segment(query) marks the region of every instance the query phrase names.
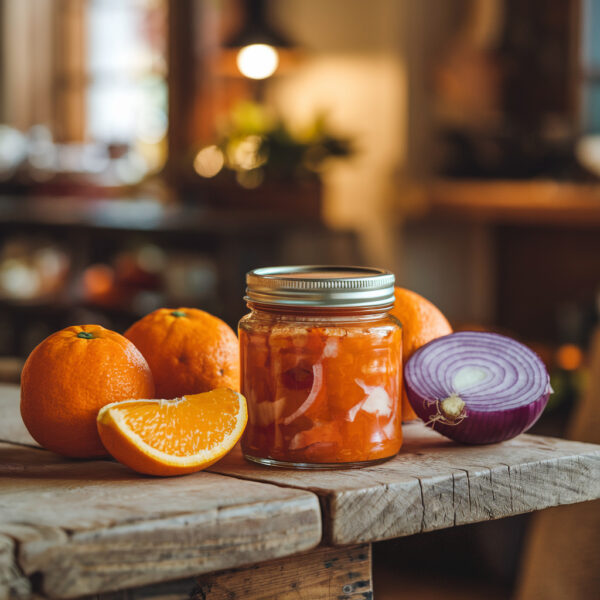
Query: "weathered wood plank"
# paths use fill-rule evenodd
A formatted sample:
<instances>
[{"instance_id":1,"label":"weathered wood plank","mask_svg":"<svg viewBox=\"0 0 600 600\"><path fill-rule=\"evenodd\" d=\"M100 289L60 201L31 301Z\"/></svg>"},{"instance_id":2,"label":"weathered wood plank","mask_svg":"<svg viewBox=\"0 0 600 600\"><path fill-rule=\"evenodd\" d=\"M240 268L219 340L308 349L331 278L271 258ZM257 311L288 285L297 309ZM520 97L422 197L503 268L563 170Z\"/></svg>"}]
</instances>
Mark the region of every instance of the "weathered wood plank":
<instances>
[{"instance_id":1,"label":"weathered wood plank","mask_svg":"<svg viewBox=\"0 0 600 600\"><path fill-rule=\"evenodd\" d=\"M538 436L524 435L503 443L486 446L463 446L448 440L420 424L416 423L405 427L405 445L398 456L384 464L359 470L321 471L298 471L267 468L245 462L237 449L210 470L243 478L311 490L320 496L327 542L335 546L374 541L513 515L554 506L591 500L600 497L600 446Z\"/></svg>"},{"instance_id":2,"label":"weathered wood plank","mask_svg":"<svg viewBox=\"0 0 600 600\"><path fill-rule=\"evenodd\" d=\"M190 596L192 600L363 600L371 599L373 595L371 576L371 548L369 544L338 549L321 548L310 553L261 564L250 568L233 570L207 575L199 578L197 587Z\"/></svg>"},{"instance_id":3,"label":"weathered wood plank","mask_svg":"<svg viewBox=\"0 0 600 600\"><path fill-rule=\"evenodd\" d=\"M321 538L321 520L317 498L311 493L227 477L205 472L183 477L161 479L139 476L113 461L67 461L44 450L0 443L0 540L15 540L14 548L2 547L0 566L4 573L15 570L29 576L39 572L40 593L52 597L72 597L158 582L267 560L305 551L317 545ZM6 562L12 552L14 563Z\"/></svg>"},{"instance_id":4,"label":"weathered wood plank","mask_svg":"<svg viewBox=\"0 0 600 600\"><path fill-rule=\"evenodd\" d=\"M372 557L370 545L360 545L338 549L321 547L306 553L253 565L165 583L97 595L93 600L141 600L150 598L154 600L369 600L373 598L372 579Z\"/></svg>"},{"instance_id":5,"label":"weathered wood plank","mask_svg":"<svg viewBox=\"0 0 600 600\"><path fill-rule=\"evenodd\" d=\"M20 570L15 560L16 547L13 539L4 535L0 535L0 600L6 600L28 598L31 593L31 583Z\"/></svg>"},{"instance_id":6,"label":"weathered wood plank","mask_svg":"<svg viewBox=\"0 0 600 600\"><path fill-rule=\"evenodd\" d=\"M271 523L266 506L275 503L287 487L316 493L320 497L327 542L334 545L357 544L506 516L600 497L600 446L525 435L501 444L486 446L460 446L419 424L405 426L405 444L400 454L389 462L362 470L300 471L264 468L244 461L238 448L210 469L213 473L256 482L277 484L272 496L255 500L264 518L254 515L248 550L236 564L256 562L250 555L261 537L260 527L266 528L266 537L275 543L286 519ZM14 504L37 493L35 518L14 528L23 514L9 512L12 534L0 526L0 532L18 541L20 564L27 575L41 565L58 564L57 574L42 579L55 595L74 595L78 584L62 574L73 561L80 561L72 576L97 590L108 589L105 582L116 573L111 589L143 584L151 571L156 581L233 566L218 559L218 549L226 553L239 541L241 519L237 523L230 511L244 511L256 491L223 484L222 477L212 482L208 473L200 474L204 483L191 493L198 503L186 504L191 492L187 487L169 489L170 481L139 478L112 462L70 463L66 475L63 460L42 451L20 447L27 451L6 467L22 487L11 485L11 491L20 490L21 497L14 497ZM0 390L1 416L11 415L9 428L0 419L0 437L24 444L31 443L19 422L16 388ZM55 516L50 505L56 500L78 509ZM220 524L216 533L207 514L227 515L227 526ZM164 496L172 494L182 512L178 513L172 503L161 513ZM189 514L192 532L180 542ZM274 558L275 549L269 547L261 559ZM291 544L281 555L300 551ZM45 454L42 467L36 463L38 453ZM51 502L45 506L38 500L48 494ZM316 499L308 494L306 499L294 498L292 503ZM169 566L176 559L183 573ZM114 500L124 495L126 506ZM298 513L314 518L312 510ZM272 524L277 531L269 538ZM163 533L155 537L155 527ZM74 530L69 519L77 521ZM274 513L285 513L281 506ZM302 540L312 539L306 532Z\"/></svg>"}]
</instances>

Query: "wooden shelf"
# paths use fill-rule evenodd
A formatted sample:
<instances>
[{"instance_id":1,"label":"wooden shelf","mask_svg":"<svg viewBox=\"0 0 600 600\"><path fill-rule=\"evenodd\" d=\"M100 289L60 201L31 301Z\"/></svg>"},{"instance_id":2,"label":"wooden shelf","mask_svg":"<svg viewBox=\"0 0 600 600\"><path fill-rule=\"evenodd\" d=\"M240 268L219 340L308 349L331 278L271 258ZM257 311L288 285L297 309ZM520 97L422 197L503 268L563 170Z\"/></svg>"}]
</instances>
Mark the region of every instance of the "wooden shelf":
<instances>
[{"instance_id":1,"label":"wooden shelf","mask_svg":"<svg viewBox=\"0 0 600 600\"><path fill-rule=\"evenodd\" d=\"M165 204L149 199L96 199L69 197L26 197L0 195L0 227L29 226L87 230L105 230L117 232L157 232L181 234L194 233L214 236L235 235L246 235L250 231L256 235L268 231L305 227L311 230L326 230L325 226L311 217L282 215L273 211L268 213L254 211L250 208L222 210L207 207L201 204Z\"/></svg>"},{"instance_id":2,"label":"wooden shelf","mask_svg":"<svg viewBox=\"0 0 600 600\"><path fill-rule=\"evenodd\" d=\"M600 183L567 183L544 180L536 181L509 181L439 180L423 186L418 195L420 201L409 210L409 217L433 216L496 224L561 225L595 227L600 226Z\"/></svg>"}]
</instances>

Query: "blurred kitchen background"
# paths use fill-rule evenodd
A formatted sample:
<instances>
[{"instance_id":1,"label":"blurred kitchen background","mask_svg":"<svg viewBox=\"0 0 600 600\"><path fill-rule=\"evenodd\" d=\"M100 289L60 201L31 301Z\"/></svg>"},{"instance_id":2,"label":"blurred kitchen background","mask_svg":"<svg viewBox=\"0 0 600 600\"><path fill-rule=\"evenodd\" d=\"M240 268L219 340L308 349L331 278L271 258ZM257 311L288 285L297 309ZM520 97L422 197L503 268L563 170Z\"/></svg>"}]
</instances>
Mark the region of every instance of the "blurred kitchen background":
<instances>
[{"instance_id":1,"label":"blurred kitchen background","mask_svg":"<svg viewBox=\"0 0 600 600\"><path fill-rule=\"evenodd\" d=\"M394 270L399 285L418 291L438 305L457 329L487 328L516 337L538 350L551 372L555 394L535 432L563 436L588 376L588 345L600 312L600 0L0 0L0 380L17 380L23 359L40 340L63 326L91 321L119 331L158 306L197 306L218 315L233 325L244 313L244 273L254 267L281 264L334 263L372 265ZM399 598L402 590L421 598L501 598L510 598L517 584L526 517L410 538L376 547L376 598Z\"/></svg>"}]
</instances>

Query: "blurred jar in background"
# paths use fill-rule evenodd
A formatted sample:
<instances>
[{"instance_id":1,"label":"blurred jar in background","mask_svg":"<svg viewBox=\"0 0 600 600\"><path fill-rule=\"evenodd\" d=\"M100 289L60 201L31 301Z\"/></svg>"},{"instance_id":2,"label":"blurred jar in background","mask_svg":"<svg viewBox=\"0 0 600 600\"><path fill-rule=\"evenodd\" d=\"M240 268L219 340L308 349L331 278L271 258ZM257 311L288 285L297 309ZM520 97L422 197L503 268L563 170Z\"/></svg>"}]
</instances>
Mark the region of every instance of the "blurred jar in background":
<instances>
[{"instance_id":1,"label":"blurred jar in background","mask_svg":"<svg viewBox=\"0 0 600 600\"><path fill-rule=\"evenodd\" d=\"M59 294L67 278L70 266L70 259L64 250L57 244L43 240L31 238L11 238L5 242L0 253L0 296L6 299L28 301L47 298Z\"/></svg>"}]
</instances>

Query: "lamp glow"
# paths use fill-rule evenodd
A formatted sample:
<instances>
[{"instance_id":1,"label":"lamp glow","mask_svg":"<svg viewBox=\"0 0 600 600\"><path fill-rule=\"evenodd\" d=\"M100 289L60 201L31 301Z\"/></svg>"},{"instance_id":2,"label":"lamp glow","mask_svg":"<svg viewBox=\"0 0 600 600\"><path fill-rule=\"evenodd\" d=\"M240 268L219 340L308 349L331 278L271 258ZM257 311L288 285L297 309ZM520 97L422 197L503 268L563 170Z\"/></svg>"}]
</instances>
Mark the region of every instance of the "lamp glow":
<instances>
[{"instance_id":1,"label":"lamp glow","mask_svg":"<svg viewBox=\"0 0 600 600\"><path fill-rule=\"evenodd\" d=\"M242 48L238 53L236 62L239 70L245 76L252 79L264 79L270 77L276 70L279 64L279 56L277 50L272 46L265 44L252 44Z\"/></svg>"}]
</instances>

